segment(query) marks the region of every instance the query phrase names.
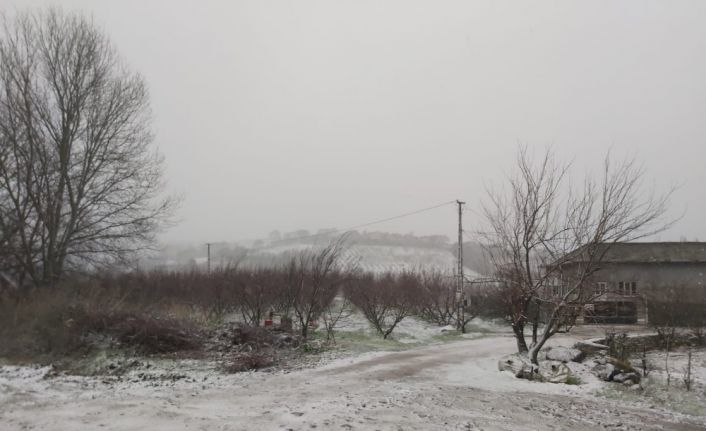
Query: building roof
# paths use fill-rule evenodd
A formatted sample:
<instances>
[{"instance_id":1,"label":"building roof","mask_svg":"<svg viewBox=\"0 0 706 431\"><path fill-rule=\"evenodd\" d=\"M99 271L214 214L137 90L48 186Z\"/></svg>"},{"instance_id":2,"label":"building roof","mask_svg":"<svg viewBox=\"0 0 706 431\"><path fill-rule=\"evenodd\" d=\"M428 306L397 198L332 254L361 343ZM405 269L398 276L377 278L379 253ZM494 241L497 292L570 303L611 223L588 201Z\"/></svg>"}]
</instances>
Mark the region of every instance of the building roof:
<instances>
[{"instance_id":1,"label":"building roof","mask_svg":"<svg viewBox=\"0 0 706 431\"><path fill-rule=\"evenodd\" d=\"M605 255L601 261L605 263L706 263L706 242L627 242L623 243L616 243L610 246Z\"/></svg>"}]
</instances>

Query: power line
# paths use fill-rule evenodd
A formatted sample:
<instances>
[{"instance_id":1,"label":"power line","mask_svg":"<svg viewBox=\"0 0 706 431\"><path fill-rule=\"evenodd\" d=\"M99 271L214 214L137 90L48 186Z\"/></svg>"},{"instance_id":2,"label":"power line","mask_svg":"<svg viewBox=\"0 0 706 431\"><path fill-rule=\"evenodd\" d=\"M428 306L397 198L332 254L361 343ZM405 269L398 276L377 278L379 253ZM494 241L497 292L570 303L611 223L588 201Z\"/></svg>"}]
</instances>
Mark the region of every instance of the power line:
<instances>
[{"instance_id":1,"label":"power line","mask_svg":"<svg viewBox=\"0 0 706 431\"><path fill-rule=\"evenodd\" d=\"M329 235L335 233L343 233L362 228L382 223L407 217L449 205L456 204L456 200L453 200L402 214L373 221L340 229L335 229L325 232L307 235L294 238L290 240L299 240L317 237L320 236ZM283 242L290 241L289 239L282 239L284 240L273 241L270 245Z\"/></svg>"},{"instance_id":2,"label":"power line","mask_svg":"<svg viewBox=\"0 0 706 431\"><path fill-rule=\"evenodd\" d=\"M440 204L418 210L396 216L391 217L367 223L350 227L342 230L344 232L365 227L372 225L394 220L406 217L428 211L448 205L457 203L454 200L446 202Z\"/></svg>"}]
</instances>

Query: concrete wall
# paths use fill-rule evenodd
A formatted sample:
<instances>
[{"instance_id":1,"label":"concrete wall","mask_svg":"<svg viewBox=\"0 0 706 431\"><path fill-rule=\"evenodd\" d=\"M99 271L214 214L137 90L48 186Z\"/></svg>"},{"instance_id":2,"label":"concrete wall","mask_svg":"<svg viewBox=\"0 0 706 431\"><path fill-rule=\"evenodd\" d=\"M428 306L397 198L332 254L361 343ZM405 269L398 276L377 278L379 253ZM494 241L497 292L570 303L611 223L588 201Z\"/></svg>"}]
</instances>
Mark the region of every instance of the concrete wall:
<instances>
[{"instance_id":1,"label":"concrete wall","mask_svg":"<svg viewBox=\"0 0 706 431\"><path fill-rule=\"evenodd\" d=\"M598 271L593 274L591 284L602 282L607 283L607 293L598 297L595 301L628 301L637 303L637 317L639 325L650 323L648 310L650 305L663 301L673 301L675 297L682 301L695 304L700 303L706 307L706 263L604 263ZM637 290L636 295L621 295L618 291L620 281L625 282L637 282Z\"/></svg>"},{"instance_id":2,"label":"concrete wall","mask_svg":"<svg viewBox=\"0 0 706 431\"><path fill-rule=\"evenodd\" d=\"M637 281L637 294L649 301L656 300L660 301L669 299L675 293L684 293L696 301L706 301L706 263L685 264L669 263L625 263L623 264L602 264L601 269L594 274L593 278L596 282L601 281L608 282L608 291L617 291L619 281Z\"/></svg>"}]
</instances>

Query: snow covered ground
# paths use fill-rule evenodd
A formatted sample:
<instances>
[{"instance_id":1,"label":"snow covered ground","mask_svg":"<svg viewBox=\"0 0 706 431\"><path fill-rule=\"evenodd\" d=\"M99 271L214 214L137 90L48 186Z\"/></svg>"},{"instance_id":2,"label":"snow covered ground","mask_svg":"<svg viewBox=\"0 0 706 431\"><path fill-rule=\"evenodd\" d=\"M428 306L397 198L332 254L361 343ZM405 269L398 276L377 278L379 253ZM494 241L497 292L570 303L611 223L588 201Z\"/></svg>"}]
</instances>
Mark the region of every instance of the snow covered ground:
<instances>
[{"instance_id":1,"label":"snow covered ground","mask_svg":"<svg viewBox=\"0 0 706 431\"><path fill-rule=\"evenodd\" d=\"M498 358L513 351L515 342L510 334L489 332L480 337L449 342L433 342L428 345L395 352L375 351L332 360L316 367L293 371L254 372L225 375L196 361L186 361L171 369L155 364L149 372L139 367L125 378L52 376L51 368L0 367L0 430L104 429L113 430L143 429L158 430L309 430L314 429L369 430L448 430L585 429L676 430L706 429L706 418L672 411L666 406L647 403L639 397L620 399L599 393L609 384L590 379L590 374L579 371L585 384L579 386L528 382L497 371ZM562 335L550 341L552 345L571 345L577 338L573 335Z\"/></svg>"}]
</instances>

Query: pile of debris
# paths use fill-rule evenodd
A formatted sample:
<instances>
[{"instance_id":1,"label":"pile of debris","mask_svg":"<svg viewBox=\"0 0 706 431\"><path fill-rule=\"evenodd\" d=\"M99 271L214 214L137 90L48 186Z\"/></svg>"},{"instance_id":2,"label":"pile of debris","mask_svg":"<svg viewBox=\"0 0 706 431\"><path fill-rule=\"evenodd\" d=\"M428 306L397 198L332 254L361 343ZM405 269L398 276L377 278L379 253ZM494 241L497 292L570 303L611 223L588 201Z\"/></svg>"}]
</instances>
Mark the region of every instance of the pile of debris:
<instances>
[{"instance_id":1,"label":"pile of debris","mask_svg":"<svg viewBox=\"0 0 706 431\"><path fill-rule=\"evenodd\" d=\"M619 383L628 386L639 385L641 378L640 374L627 361L623 361L607 356L594 359L595 365L592 370L594 374L603 381Z\"/></svg>"},{"instance_id":2,"label":"pile of debris","mask_svg":"<svg viewBox=\"0 0 706 431\"><path fill-rule=\"evenodd\" d=\"M511 371L516 377L534 381L554 383L568 383L572 375L571 370L564 362L547 360L541 361L539 366L532 364L526 356L522 356L518 354L503 357L498 363L498 367L500 371Z\"/></svg>"},{"instance_id":3,"label":"pile of debris","mask_svg":"<svg viewBox=\"0 0 706 431\"><path fill-rule=\"evenodd\" d=\"M222 326L213 332L207 344L207 350L218 356L223 364L222 369L229 373L270 368L285 364L288 365L304 355L313 352L317 352L323 349L323 341L317 340L306 340L300 335L284 329L278 326L264 327L256 327L235 323L230 323Z\"/></svg>"}]
</instances>

